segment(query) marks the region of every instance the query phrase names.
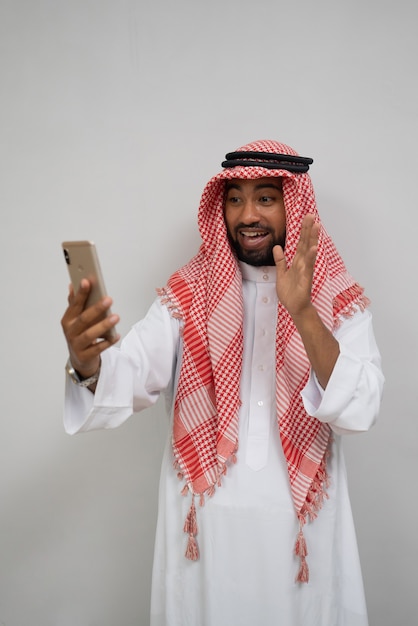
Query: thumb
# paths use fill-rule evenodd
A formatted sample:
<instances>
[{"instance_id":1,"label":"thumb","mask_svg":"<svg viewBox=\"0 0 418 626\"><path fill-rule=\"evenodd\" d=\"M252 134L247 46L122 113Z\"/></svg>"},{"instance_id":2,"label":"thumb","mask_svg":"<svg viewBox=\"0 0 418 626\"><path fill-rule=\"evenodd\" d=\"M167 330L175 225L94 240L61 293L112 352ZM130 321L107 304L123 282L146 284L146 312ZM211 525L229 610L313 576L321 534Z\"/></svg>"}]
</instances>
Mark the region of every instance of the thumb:
<instances>
[{"instance_id":1,"label":"thumb","mask_svg":"<svg viewBox=\"0 0 418 626\"><path fill-rule=\"evenodd\" d=\"M278 273L279 272L283 272L287 269L286 262L283 249L281 245L277 245L273 247L273 256Z\"/></svg>"}]
</instances>

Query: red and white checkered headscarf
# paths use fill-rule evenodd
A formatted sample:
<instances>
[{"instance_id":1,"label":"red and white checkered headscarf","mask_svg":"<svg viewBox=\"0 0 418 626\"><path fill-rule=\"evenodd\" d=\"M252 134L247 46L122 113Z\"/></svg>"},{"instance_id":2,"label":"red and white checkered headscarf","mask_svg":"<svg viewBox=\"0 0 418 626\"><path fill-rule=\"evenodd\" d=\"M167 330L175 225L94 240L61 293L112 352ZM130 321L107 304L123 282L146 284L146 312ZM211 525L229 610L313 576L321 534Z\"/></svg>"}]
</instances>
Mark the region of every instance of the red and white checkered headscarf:
<instances>
[{"instance_id":1,"label":"red and white checkered headscarf","mask_svg":"<svg viewBox=\"0 0 418 626\"><path fill-rule=\"evenodd\" d=\"M228 241L223 211L224 207L225 181L232 179L253 179L265 177L282 177L286 217L286 237L285 254L288 267L292 263L299 238L303 216L309 212L319 221L310 175L256 166L236 166L222 171L210 180L203 191L199 209L198 222L203 243L197 255L186 265L172 275L166 288L161 291L163 300L184 322L184 349L174 408L173 449L179 473L187 483L185 491L202 497L213 494L225 471L227 462L233 460L238 449L238 420L240 404L240 379L243 349L243 323L242 278L238 263ZM289 482L296 513L301 524L295 551L302 561L297 581L307 581L306 548L301 528L308 518L313 519L321 506L327 481L326 459L330 438L330 426L308 415L304 408L300 393L309 378L310 365L299 334L287 310L279 302L277 313L276 349L276 391L277 423L288 468ZM362 288L348 275L343 262L325 229L321 225L312 290L312 300L326 326L331 330L337 325L339 316L352 314L354 305L363 307L367 304ZM292 148L274 141L257 141L238 150L298 155ZM198 558L194 501L184 527L190 538L186 555L192 559Z\"/></svg>"}]
</instances>

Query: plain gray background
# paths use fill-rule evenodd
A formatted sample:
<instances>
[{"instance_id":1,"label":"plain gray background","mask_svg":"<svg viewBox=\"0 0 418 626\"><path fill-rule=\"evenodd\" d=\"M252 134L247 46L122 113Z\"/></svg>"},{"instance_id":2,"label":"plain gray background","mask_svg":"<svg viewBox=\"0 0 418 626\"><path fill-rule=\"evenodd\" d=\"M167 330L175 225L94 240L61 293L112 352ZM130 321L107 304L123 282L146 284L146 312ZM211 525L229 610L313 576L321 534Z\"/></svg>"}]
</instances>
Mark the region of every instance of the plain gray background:
<instances>
[{"instance_id":1,"label":"plain gray background","mask_svg":"<svg viewBox=\"0 0 418 626\"><path fill-rule=\"evenodd\" d=\"M149 594L159 467L167 423L162 403L116 430L68 437L61 426L66 349L59 322L66 305L68 278L60 247L63 239L93 239L97 243L107 284L121 318L119 329L123 335L144 313L171 272L197 252L196 211L204 184L219 168L225 153L255 139L272 138L284 141L315 161L311 171L321 215L353 275L364 285L370 298L387 381L380 423L368 434L346 439L349 480L372 626L413 626L416 622L417 498L417 344L416 313L418 116L416 3L403 0L302 0L292 3L279 0L154 0L0 0L0 157L1 256L0 587L0 626L146 626L149 618Z\"/></svg>"}]
</instances>

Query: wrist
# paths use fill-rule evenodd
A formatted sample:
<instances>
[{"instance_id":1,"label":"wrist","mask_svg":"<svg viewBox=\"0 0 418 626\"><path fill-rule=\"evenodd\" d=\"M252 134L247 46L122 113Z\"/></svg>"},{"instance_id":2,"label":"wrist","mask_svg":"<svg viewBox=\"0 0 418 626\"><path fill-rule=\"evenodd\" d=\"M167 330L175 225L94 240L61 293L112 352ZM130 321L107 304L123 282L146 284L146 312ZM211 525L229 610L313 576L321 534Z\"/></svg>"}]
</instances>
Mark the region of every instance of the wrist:
<instances>
[{"instance_id":1,"label":"wrist","mask_svg":"<svg viewBox=\"0 0 418 626\"><path fill-rule=\"evenodd\" d=\"M82 387L89 387L94 384L96 384L99 378L101 366L101 362L99 362L99 366L94 373L85 375L73 367L70 357L67 361L65 368L67 373L75 384Z\"/></svg>"},{"instance_id":2,"label":"wrist","mask_svg":"<svg viewBox=\"0 0 418 626\"><path fill-rule=\"evenodd\" d=\"M296 326L303 325L307 323L311 323L314 320L319 317L316 308L310 301L306 306L296 312L291 313L289 310L289 312Z\"/></svg>"}]
</instances>

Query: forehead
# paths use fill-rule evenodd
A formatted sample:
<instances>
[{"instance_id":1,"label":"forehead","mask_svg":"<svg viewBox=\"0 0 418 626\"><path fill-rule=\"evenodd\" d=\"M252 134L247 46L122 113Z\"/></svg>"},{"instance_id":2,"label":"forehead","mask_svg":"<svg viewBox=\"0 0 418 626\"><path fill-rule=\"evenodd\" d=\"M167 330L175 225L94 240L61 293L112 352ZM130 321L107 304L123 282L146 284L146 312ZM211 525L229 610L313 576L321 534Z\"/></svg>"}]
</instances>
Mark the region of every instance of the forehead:
<instances>
[{"instance_id":1,"label":"forehead","mask_svg":"<svg viewBox=\"0 0 418 626\"><path fill-rule=\"evenodd\" d=\"M244 192L248 192L257 191L266 188L274 188L281 191L282 189L282 179L279 177L261 177L263 178L251 179L240 179L236 178L226 181L226 190L232 189L239 190Z\"/></svg>"}]
</instances>

